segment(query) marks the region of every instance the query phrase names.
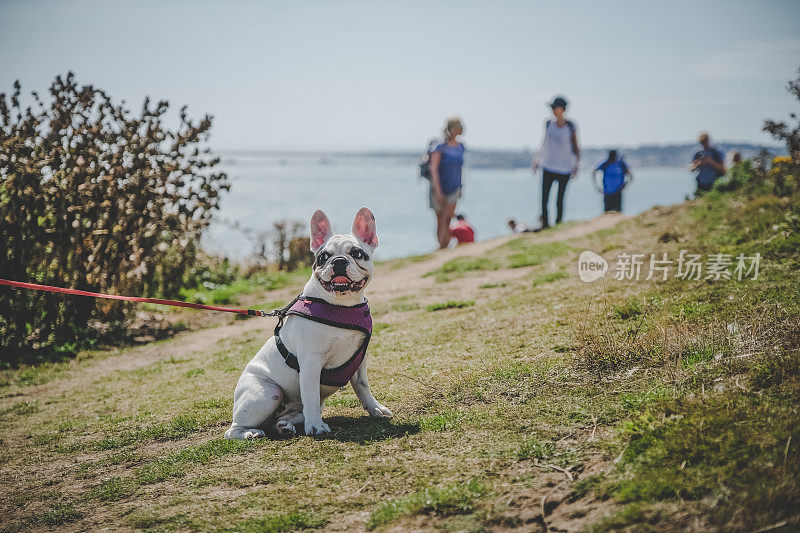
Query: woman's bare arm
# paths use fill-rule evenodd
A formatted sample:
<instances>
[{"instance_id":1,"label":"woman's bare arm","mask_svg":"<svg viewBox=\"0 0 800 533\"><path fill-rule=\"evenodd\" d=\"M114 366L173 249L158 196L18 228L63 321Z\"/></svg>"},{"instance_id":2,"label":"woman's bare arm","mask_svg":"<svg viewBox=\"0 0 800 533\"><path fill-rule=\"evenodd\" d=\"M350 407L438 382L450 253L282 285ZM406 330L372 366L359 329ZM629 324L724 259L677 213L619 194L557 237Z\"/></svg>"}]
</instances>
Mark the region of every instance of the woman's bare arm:
<instances>
[{"instance_id":1,"label":"woman's bare arm","mask_svg":"<svg viewBox=\"0 0 800 533\"><path fill-rule=\"evenodd\" d=\"M441 154L437 149L431 153L430 158L431 180L431 184L436 195L439 196L443 193L442 192L438 169L441 161Z\"/></svg>"},{"instance_id":2,"label":"woman's bare arm","mask_svg":"<svg viewBox=\"0 0 800 533\"><path fill-rule=\"evenodd\" d=\"M547 133L547 123L545 123L544 133L542 137L542 141L539 150L536 155L533 159L531 166L532 171L534 172L538 170L540 163L539 159L544 147L546 141Z\"/></svg>"},{"instance_id":3,"label":"woman's bare arm","mask_svg":"<svg viewBox=\"0 0 800 533\"><path fill-rule=\"evenodd\" d=\"M572 134L572 138L573 150L576 156L576 161L572 176L573 178L577 175L580 163L580 151L579 144L577 136L577 132L573 129Z\"/></svg>"}]
</instances>

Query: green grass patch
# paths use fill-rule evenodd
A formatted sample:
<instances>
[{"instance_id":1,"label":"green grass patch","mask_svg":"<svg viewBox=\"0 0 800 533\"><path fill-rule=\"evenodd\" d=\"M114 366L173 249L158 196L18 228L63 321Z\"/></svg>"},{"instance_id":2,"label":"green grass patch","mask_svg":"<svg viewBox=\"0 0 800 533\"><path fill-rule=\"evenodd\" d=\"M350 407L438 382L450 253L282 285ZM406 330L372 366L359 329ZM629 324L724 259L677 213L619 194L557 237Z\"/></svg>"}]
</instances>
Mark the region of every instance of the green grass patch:
<instances>
[{"instance_id":1,"label":"green grass patch","mask_svg":"<svg viewBox=\"0 0 800 533\"><path fill-rule=\"evenodd\" d=\"M722 353L709 346L703 346L695 349L688 349L682 354L681 361L684 368L691 368L700 363L704 363L713 360L717 354L722 355Z\"/></svg>"},{"instance_id":2,"label":"green grass patch","mask_svg":"<svg viewBox=\"0 0 800 533\"><path fill-rule=\"evenodd\" d=\"M586 530L591 533L599 533L623 531L657 531L661 529L655 526L663 519L668 518L665 512L649 509L649 506L638 503L626 505L623 509L599 520L596 524L593 524Z\"/></svg>"},{"instance_id":3,"label":"green grass patch","mask_svg":"<svg viewBox=\"0 0 800 533\"><path fill-rule=\"evenodd\" d=\"M308 512L300 510L295 510L284 514L269 514L265 516L250 518L242 521L229 529L223 529L223 531L239 532L244 533L281 533L285 532L320 528L329 522L327 518L321 514Z\"/></svg>"},{"instance_id":4,"label":"green grass patch","mask_svg":"<svg viewBox=\"0 0 800 533\"><path fill-rule=\"evenodd\" d=\"M488 271L500 269L502 265L494 259L484 256L464 256L449 260L440 267L425 274L424 277L435 276L436 282L444 282L463 277L471 272L480 271Z\"/></svg>"},{"instance_id":5,"label":"green grass patch","mask_svg":"<svg viewBox=\"0 0 800 533\"><path fill-rule=\"evenodd\" d=\"M92 488L87 495L87 499L101 501L118 501L130 497L136 492L137 486L134 479L115 476L107 479L98 485Z\"/></svg>"},{"instance_id":6,"label":"green grass patch","mask_svg":"<svg viewBox=\"0 0 800 533\"><path fill-rule=\"evenodd\" d=\"M77 520L83 517L83 513L70 504L58 503L52 503L43 511L36 514L29 519L28 523L35 525L56 526Z\"/></svg>"},{"instance_id":7,"label":"green grass patch","mask_svg":"<svg viewBox=\"0 0 800 533\"><path fill-rule=\"evenodd\" d=\"M385 314L389 312L407 312L419 309L420 305L415 300L415 296L411 295L407 295L392 299L384 304L378 306L374 314Z\"/></svg>"},{"instance_id":8,"label":"green grass patch","mask_svg":"<svg viewBox=\"0 0 800 533\"><path fill-rule=\"evenodd\" d=\"M506 282L493 282L489 283L486 283L479 285L480 290L481 289L489 289L506 287L509 284Z\"/></svg>"},{"instance_id":9,"label":"green grass patch","mask_svg":"<svg viewBox=\"0 0 800 533\"><path fill-rule=\"evenodd\" d=\"M536 459L543 460L548 458L554 454L555 450L555 445L551 442L544 442L535 436L531 436L523 440L516 454L518 460L523 460Z\"/></svg>"},{"instance_id":10,"label":"green grass patch","mask_svg":"<svg viewBox=\"0 0 800 533\"><path fill-rule=\"evenodd\" d=\"M384 266L392 270L400 269L414 263L424 262L432 258L434 254L430 253L420 255L407 257L385 261L376 261L374 265L383 267Z\"/></svg>"},{"instance_id":11,"label":"green grass patch","mask_svg":"<svg viewBox=\"0 0 800 533\"><path fill-rule=\"evenodd\" d=\"M476 510L478 499L487 495L489 491L484 485L474 479L466 483L443 487L431 487L402 498L383 503L373 512L366 524L367 529L372 530L380 526L388 524L406 516L411 516L423 514L430 514L440 517L449 517L459 515L470 514Z\"/></svg>"},{"instance_id":12,"label":"green grass patch","mask_svg":"<svg viewBox=\"0 0 800 533\"><path fill-rule=\"evenodd\" d=\"M573 251L572 247L559 241L548 243L531 243L528 238L520 237L502 245L497 250L504 253L507 253L505 262L507 267L512 268L517 268L540 265L545 262L567 254Z\"/></svg>"},{"instance_id":13,"label":"green grass patch","mask_svg":"<svg viewBox=\"0 0 800 533\"><path fill-rule=\"evenodd\" d=\"M795 514L800 508L800 456L794 443L800 441L800 411L794 387L765 391L760 395L735 393L705 398L699 401L680 399L656 411L647 411L624 425L629 443L622 456L621 472L628 472L610 483L611 493L622 502L701 501L718 501L711 513L712 523L723 523L736 508L758 508L761 520L767 515L777 519L794 509ZM746 530L756 524L752 516L744 521Z\"/></svg>"},{"instance_id":14,"label":"green grass patch","mask_svg":"<svg viewBox=\"0 0 800 533\"><path fill-rule=\"evenodd\" d=\"M167 441L183 439L230 415L218 408L213 408L216 412L211 411L209 406L203 412L178 415L167 421L142 427L126 428L117 427L112 431L113 436L105 438L94 443L93 447L98 450L111 450L147 441Z\"/></svg>"},{"instance_id":15,"label":"green grass patch","mask_svg":"<svg viewBox=\"0 0 800 533\"><path fill-rule=\"evenodd\" d=\"M214 458L244 451L253 447L253 441L216 438L200 445L192 446L145 464L137 469L135 480L137 485L146 485L162 481L166 479L183 476L189 466L193 464L207 464Z\"/></svg>"},{"instance_id":16,"label":"green grass patch","mask_svg":"<svg viewBox=\"0 0 800 533\"><path fill-rule=\"evenodd\" d=\"M419 426L422 431L445 431L457 428L459 423L459 414L453 410L452 412L442 413L424 418L420 421Z\"/></svg>"},{"instance_id":17,"label":"green grass patch","mask_svg":"<svg viewBox=\"0 0 800 533\"><path fill-rule=\"evenodd\" d=\"M427 305L425 309L426 311L431 312L448 309L459 308L464 308L472 306L476 303L472 300L467 301L450 301L439 303L435 303Z\"/></svg>"},{"instance_id":18,"label":"green grass patch","mask_svg":"<svg viewBox=\"0 0 800 533\"><path fill-rule=\"evenodd\" d=\"M379 334L379 333L384 331L391 330L392 329L392 325L388 323L384 322L378 322L374 324L372 333L375 335Z\"/></svg>"},{"instance_id":19,"label":"green grass patch","mask_svg":"<svg viewBox=\"0 0 800 533\"><path fill-rule=\"evenodd\" d=\"M202 282L198 287L190 289L182 288L180 292L180 298L185 301L203 304L227 304L236 301L238 296L259 291L271 291L286 287L291 283L310 276L310 269L306 268L290 272L280 271L258 275L248 278L238 278L226 283L215 283L208 281Z\"/></svg>"},{"instance_id":20,"label":"green grass patch","mask_svg":"<svg viewBox=\"0 0 800 533\"><path fill-rule=\"evenodd\" d=\"M532 286L536 286L544 284L552 283L557 281L569 278L569 273L565 271L559 271L545 274L538 276L532 280Z\"/></svg>"},{"instance_id":21,"label":"green grass patch","mask_svg":"<svg viewBox=\"0 0 800 533\"><path fill-rule=\"evenodd\" d=\"M144 529L151 529L161 525L169 523L173 521L173 517L163 517L158 513L150 509L136 509L125 516L124 523L132 528L141 530Z\"/></svg>"},{"instance_id":22,"label":"green grass patch","mask_svg":"<svg viewBox=\"0 0 800 533\"><path fill-rule=\"evenodd\" d=\"M19 416L25 416L36 413L40 410L37 401L28 402L24 401L20 401L7 408L0 410L0 416L4 416L8 414L13 414Z\"/></svg>"},{"instance_id":23,"label":"green grass patch","mask_svg":"<svg viewBox=\"0 0 800 533\"><path fill-rule=\"evenodd\" d=\"M612 305L611 311L615 319L622 320L627 320L638 317L643 314L643 308L641 300L638 298L629 298L620 304Z\"/></svg>"},{"instance_id":24,"label":"green grass patch","mask_svg":"<svg viewBox=\"0 0 800 533\"><path fill-rule=\"evenodd\" d=\"M644 407L649 407L653 402L665 401L673 397L672 390L662 385L654 388L622 393L619 398L622 408L631 413L640 413Z\"/></svg>"},{"instance_id":25,"label":"green grass patch","mask_svg":"<svg viewBox=\"0 0 800 533\"><path fill-rule=\"evenodd\" d=\"M184 476L190 466L198 464L207 464L213 459L232 454L241 453L259 444L254 441L217 438L196 446L191 446L148 462L137 468L133 477L113 477L105 480L90 490L87 496L89 500L112 501L117 501L131 496L137 491L138 487Z\"/></svg>"}]
</instances>

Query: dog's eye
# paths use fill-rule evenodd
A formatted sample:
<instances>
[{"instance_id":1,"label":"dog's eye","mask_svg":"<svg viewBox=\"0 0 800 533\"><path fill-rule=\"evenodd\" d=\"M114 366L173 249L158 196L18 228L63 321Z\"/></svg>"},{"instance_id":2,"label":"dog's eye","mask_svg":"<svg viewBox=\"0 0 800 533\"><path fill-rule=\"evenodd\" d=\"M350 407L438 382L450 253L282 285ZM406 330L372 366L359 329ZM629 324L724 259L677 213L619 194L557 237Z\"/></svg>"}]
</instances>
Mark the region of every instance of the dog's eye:
<instances>
[{"instance_id":1,"label":"dog's eye","mask_svg":"<svg viewBox=\"0 0 800 533\"><path fill-rule=\"evenodd\" d=\"M317 257L317 265L320 266L324 265L331 256L332 255L328 252L321 252Z\"/></svg>"},{"instance_id":2,"label":"dog's eye","mask_svg":"<svg viewBox=\"0 0 800 533\"><path fill-rule=\"evenodd\" d=\"M350 251L351 258L352 257L357 260L368 260L369 256L359 248L352 248Z\"/></svg>"}]
</instances>

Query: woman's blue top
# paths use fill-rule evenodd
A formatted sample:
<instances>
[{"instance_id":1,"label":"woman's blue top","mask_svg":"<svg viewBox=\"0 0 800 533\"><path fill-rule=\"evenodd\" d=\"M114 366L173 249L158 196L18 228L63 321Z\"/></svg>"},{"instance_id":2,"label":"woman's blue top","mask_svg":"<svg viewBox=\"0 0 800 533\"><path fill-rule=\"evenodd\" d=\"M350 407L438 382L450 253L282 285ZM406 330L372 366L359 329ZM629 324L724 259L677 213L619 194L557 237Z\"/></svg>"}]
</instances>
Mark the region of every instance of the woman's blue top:
<instances>
[{"instance_id":1,"label":"woman's blue top","mask_svg":"<svg viewBox=\"0 0 800 533\"><path fill-rule=\"evenodd\" d=\"M457 146L451 146L446 143L441 143L434 149L441 154L441 158L438 170L441 188L444 195L452 194L462 187L462 169L464 161L465 146L459 142Z\"/></svg>"}]
</instances>

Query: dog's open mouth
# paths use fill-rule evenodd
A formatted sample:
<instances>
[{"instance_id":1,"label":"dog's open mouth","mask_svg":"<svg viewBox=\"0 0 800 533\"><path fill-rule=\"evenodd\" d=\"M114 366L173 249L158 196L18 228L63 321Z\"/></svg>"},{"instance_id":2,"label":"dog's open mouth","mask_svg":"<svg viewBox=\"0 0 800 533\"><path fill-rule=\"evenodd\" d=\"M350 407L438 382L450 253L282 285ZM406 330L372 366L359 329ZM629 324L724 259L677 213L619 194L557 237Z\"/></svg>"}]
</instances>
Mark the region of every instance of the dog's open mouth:
<instances>
[{"instance_id":1,"label":"dog's open mouth","mask_svg":"<svg viewBox=\"0 0 800 533\"><path fill-rule=\"evenodd\" d=\"M347 277L342 275L333 277L330 281L325 281L320 278L318 280L326 291L345 292L353 292L361 290L366 284L368 278L366 276L356 283Z\"/></svg>"}]
</instances>

